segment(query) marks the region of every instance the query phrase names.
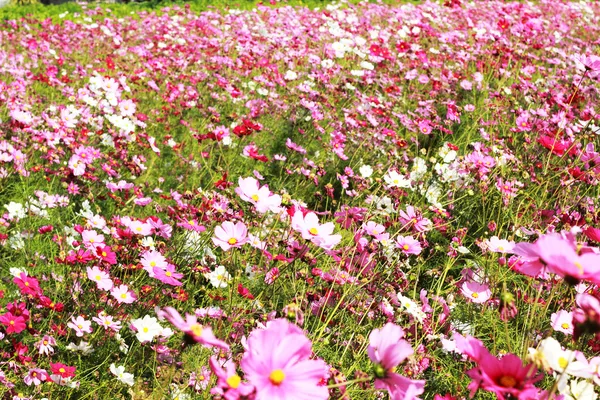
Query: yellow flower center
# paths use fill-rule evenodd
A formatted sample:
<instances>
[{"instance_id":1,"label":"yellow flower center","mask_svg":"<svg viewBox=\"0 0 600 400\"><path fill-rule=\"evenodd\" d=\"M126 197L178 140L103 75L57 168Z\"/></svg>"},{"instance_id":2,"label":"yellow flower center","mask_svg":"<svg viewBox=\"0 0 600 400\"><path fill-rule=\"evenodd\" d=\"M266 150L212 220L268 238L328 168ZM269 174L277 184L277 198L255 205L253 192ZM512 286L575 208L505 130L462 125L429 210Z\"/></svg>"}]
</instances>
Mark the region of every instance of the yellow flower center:
<instances>
[{"instance_id":1,"label":"yellow flower center","mask_svg":"<svg viewBox=\"0 0 600 400\"><path fill-rule=\"evenodd\" d=\"M101 276L100 275L96 275L95 278L98 282L99 281L101 280Z\"/></svg>"},{"instance_id":2,"label":"yellow flower center","mask_svg":"<svg viewBox=\"0 0 600 400\"><path fill-rule=\"evenodd\" d=\"M563 357L559 357L558 361L558 365L559 365L561 369L565 369L569 363L567 359Z\"/></svg>"},{"instance_id":3,"label":"yellow flower center","mask_svg":"<svg viewBox=\"0 0 600 400\"><path fill-rule=\"evenodd\" d=\"M233 375L229 377L228 377L226 381L226 382L231 388L236 389L238 388L241 382L241 378L237 375Z\"/></svg>"},{"instance_id":4,"label":"yellow flower center","mask_svg":"<svg viewBox=\"0 0 600 400\"><path fill-rule=\"evenodd\" d=\"M317 235L318 234L318 230L317 229L313 227L314 228L310 228L309 231L309 233L313 235Z\"/></svg>"},{"instance_id":5,"label":"yellow flower center","mask_svg":"<svg viewBox=\"0 0 600 400\"><path fill-rule=\"evenodd\" d=\"M15 321L13 320L12 320L8 323L11 325L15 325Z\"/></svg>"},{"instance_id":6,"label":"yellow flower center","mask_svg":"<svg viewBox=\"0 0 600 400\"><path fill-rule=\"evenodd\" d=\"M401 247L405 250L409 250L409 245L405 244Z\"/></svg>"},{"instance_id":7,"label":"yellow flower center","mask_svg":"<svg viewBox=\"0 0 600 400\"><path fill-rule=\"evenodd\" d=\"M253 194L251 197L253 201L257 201L259 200L259 196L257 194Z\"/></svg>"},{"instance_id":8,"label":"yellow flower center","mask_svg":"<svg viewBox=\"0 0 600 400\"><path fill-rule=\"evenodd\" d=\"M143 330L144 333L146 333L150 330L149 329L148 327L144 327Z\"/></svg>"},{"instance_id":9,"label":"yellow flower center","mask_svg":"<svg viewBox=\"0 0 600 400\"><path fill-rule=\"evenodd\" d=\"M190 328L191 333L192 332L194 336L199 337L202 335L203 329L201 325L196 323L197 324L193 324Z\"/></svg>"},{"instance_id":10,"label":"yellow flower center","mask_svg":"<svg viewBox=\"0 0 600 400\"><path fill-rule=\"evenodd\" d=\"M570 325L567 323L565 322L561 324L561 327L564 329L569 329Z\"/></svg>"},{"instance_id":11,"label":"yellow flower center","mask_svg":"<svg viewBox=\"0 0 600 400\"><path fill-rule=\"evenodd\" d=\"M60 373L65 373L65 369L61 367L59 370Z\"/></svg>"},{"instance_id":12,"label":"yellow flower center","mask_svg":"<svg viewBox=\"0 0 600 400\"><path fill-rule=\"evenodd\" d=\"M126 293L122 293L124 294L120 294L122 295L120 296L122 299L126 299L127 298L127 294Z\"/></svg>"},{"instance_id":13,"label":"yellow flower center","mask_svg":"<svg viewBox=\"0 0 600 400\"><path fill-rule=\"evenodd\" d=\"M285 377L285 373L280 369L277 369L272 371L269 377L270 382L275 385L279 385L284 381Z\"/></svg>"},{"instance_id":14,"label":"yellow flower center","mask_svg":"<svg viewBox=\"0 0 600 400\"><path fill-rule=\"evenodd\" d=\"M167 277L171 277L171 275L172 275L170 271L166 271L165 274Z\"/></svg>"},{"instance_id":15,"label":"yellow flower center","mask_svg":"<svg viewBox=\"0 0 600 400\"><path fill-rule=\"evenodd\" d=\"M151 267L152 267L156 266L156 262L154 261L152 261L149 263Z\"/></svg>"},{"instance_id":16,"label":"yellow flower center","mask_svg":"<svg viewBox=\"0 0 600 400\"><path fill-rule=\"evenodd\" d=\"M470 295L474 298L478 298L479 296L479 294L475 292Z\"/></svg>"},{"instance_id":17,"label":"yellow flower center","mask_svg":"<svg viewBox=\"0 0 600 400\"><path fill-rule=\"evenodd\" d=\"M507 388L513 388L517 383L516 379L514 377L510 376L502 376L499 381L500 385Z\"/></svg>"},{"instance_id":18,"label":"yellow flower center","mask_svg":"<svg viewBox=\"0 0 600 400\"><path fill-rule=\"evenodd\" d=\"M106 255L108 254L104 251L100 254L104 257L108 256Z\"/></svg>"},{"instance_id":19,"label":"yellow flower center","mask_svg":"<svg viewBox=\"0 0 600 400\"><path fill-rule=\"evenodd\" d=\"M228 242L230 245L234 245L239 241L235 238L230 238L228 241Z\"/></svg>"}]
</instances>

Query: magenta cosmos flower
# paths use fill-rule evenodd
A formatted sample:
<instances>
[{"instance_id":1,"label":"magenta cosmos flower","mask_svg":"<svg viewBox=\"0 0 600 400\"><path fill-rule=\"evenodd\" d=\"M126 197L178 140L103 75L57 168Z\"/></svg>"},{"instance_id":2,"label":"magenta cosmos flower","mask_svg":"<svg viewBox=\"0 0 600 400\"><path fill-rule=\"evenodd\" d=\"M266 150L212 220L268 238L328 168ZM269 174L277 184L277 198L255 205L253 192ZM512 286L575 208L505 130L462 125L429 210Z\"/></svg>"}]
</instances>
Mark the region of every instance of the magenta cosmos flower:
<instances>
[{"instance_id":1,"label":"magenta cosmos flower","mask_svg":"<svg viewBox=\"0 0 600 400\"><path fill-rule=\"evenodd\" d=\"M248 241L247 234L247 230L246 226L243 222L239 221L235 224L230 221L224 221L221 225L216 227L214 232L213 243L226 251L233 247L240 247Z\"/></svg>"},{"instance_id":2,"label":"magenta cosmos flower","mask_svg":"<svg viewBox=\"0 0 600 400\"><path fill-rule=\"evenodd\" d=\"M543 375L539 374L533 363L524 366L522 360L517 356L513 354L506 355L500 359L493 356L488 352L484 352L481 356L477 367L466 372L473 380L469 386L472 396L479 387L495 394L499 400L512 399L529 400L539 399L539 389L534 386L534 383L542 379Z\"/></svg>"},{"instance_id":3,"label":"magenta cosmos flower","mask_svg":"<svg viewBox=\"0 0 600 400\"><path fill-rule=\"evenodd\" d=\"M424 390L425 380L412 380L396 373L395 372L396 367L408 357L413 354L413 349L407 341L403 340L404 334L403 329L392 323L387 323L383 328L373 330L369 337L368 355L375 364L374 371L376 377L375 384L375 388L388 390L391 400L405 400L418 399L418 395L422 394Z\"/></svg>"},{"instance_id":4,"label":"magenta cosmos flower","mask_svg":"<svg viewBox=\"0 0 600 400\"><path fill-rule=\"evenodd\" d=\"M166 307L156 313L159 318L165 318L178 329L184 332L187 341L199 343L206 347L216 347L228 351L229 349L229 345L215 337L210 327L204 327L197 322L197 316L186 314L185 319L172 307Z\"/></svg>"},{"instance_id":5,"label":"magenta cosmos flower","mask_svg":"<svg viewBox=\"0 0 600 400\"><path fill-rule=\"evenodd\" d=\"M246 378L256 389L256 400L316 400L328 398L328 389L320 383L325 380L328 367L322 360L310 360L312 344L301 329L284 319L277 319L270 322L266 329L253 331L249 336L247 342L247 349L240 364Z\"/></svg>"},{"instance_id":6,"label":"magenta cosmos flower","mask_svg":"<svg viewBox=\"0 0 600 400\"><path fill-rule=\"evenodd\" d=\"M522 400L532 400L540 398L539 390L533 384L543 378L532 363L524 366L521 359L513 354L506 355L500 359L490 354L481 341L471 336L464 337L455 333L453 337L456 343L457 351L467 356L478 365L466 373L473 379L468 387L471 391L472 398L479 388L492 392L501 400L512 398Z\"/></svg>"}]
</instances>

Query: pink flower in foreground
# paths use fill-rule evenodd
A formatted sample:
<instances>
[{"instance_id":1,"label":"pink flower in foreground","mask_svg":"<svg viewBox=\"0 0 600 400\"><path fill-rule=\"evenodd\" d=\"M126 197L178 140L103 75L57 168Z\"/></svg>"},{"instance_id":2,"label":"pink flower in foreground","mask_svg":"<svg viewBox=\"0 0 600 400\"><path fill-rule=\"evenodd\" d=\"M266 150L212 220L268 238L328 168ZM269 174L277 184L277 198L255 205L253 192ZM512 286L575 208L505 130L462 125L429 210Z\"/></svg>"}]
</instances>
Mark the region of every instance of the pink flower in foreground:
<instances>
[{"instance_id":1,"label":"pink flower in foreground","mask_svg":"<svg viewBox=\"0 0 600 400\"><path fill-rule=\"evenodd\" d=\"M524 366L522 360L517 356L513 354L506 355L500 359L490 354L481 341L471 336L464 337L455 333L453 337L458 352L467 356L479 365L466 373L473 379L468 387L471 391L472 398L479 388L493 392L499 400L504 400L508 398L513 398L521 400L535 400L540 398L539 389L533 385L543 377L532 363Z\"/></svg>"},{"instance_id":2,"label":"pink flower in foreground","mask_svg":"<svg viewBox=\"0 0 600 400\"><path fill-rule=\"evenodd\" d=\"M204 327L198 323L197 318L195 315L186 314L185 319L172 307L167 307L157 312L157 317L167 319L172 324L186 335L186 340L199 343L206 347L216 347L228 351L229 349L229 345L215 337L210 327Z\"/></svg>"},{"instance_id":3,"label":"pink flower in foreground","mask_svg":"<svg viewBox=\"0 0 600 400\"><path fill-rule=\"evenodd\" d=\"M579 307L573 313L573 322L574 327L573 336L576 341L580 335L587 333L596 334L600 332L600 301L595 296L585 293L576 295L576 302Z\"/></svg>"},{"instance_id":4,"label":"pink flower in foreground","mask_svg":"<svg viewBox=\"0 0 600 400\"><path fill-rule=\"evenodd\" d=\"M499 400L511 399L534 400L540 398L539 389L534 386L534 383L542 379L543 375L537 373L537 370L533 364L529 364L524 366L522 360L517 356L513 354L508 354L499 359L493 356L489 352L485 352L478 362L479 366L466 372L473 380L469 386L472 396L480 388L495 394Z\"/></svg>"},{"instance_id":5,"label":"pink flower in foreground","mask_svg":"<svg viewBox=\"0 0 600 400\"><path fill-rule=\"evenodd\" d=\"M375 388L388 390L391 400L407 400L418 399L418 395L422 394L424 390L425 381L421 380L412 380L394 372L396 367L408 357L413 354L413 349L407 341L403 340L404 332L400 327L392 323L388 323L380 329L374 329L369 336L369 346L367 350L370 359L375 365L374 371L376 377L375 384Z\"/></svg>"},{"instance_id":6,"label":"pink flower in foreground","mask_svg":"<svg viewBox=\"0 0 600 400\"><path fill-rule=\"evenodd\" d=\"M235 224L230 221L224 221L221 225L216 227L214 232L214 236L212 239L213 243L226 251L233 247L240 247L247 242L247 230L246 226L243 222L239 221Z\"/></svg>"},{"instance_id":7,"label":"pink flower in foreground","mask_svg":"<svg viewBox=\"0 0 600 400\"><path fill-rule=\"evenodd\" d=\"M211 369L217 378L217 386L210 390L212 395L222 395L227 400L237 400L241 397L250 395L254 389L252 385L241 381L241 377L237 373L235 364L230 360L225 363L224 368L219 365L219 361L214 357L210 357L209 364Z\"/></svg>"},{"instance_id":8,"label":"pink flower in foreground","mask_svg":"<svg viewBox=\"0 0 600 400\"><path fill-rule=\"evenodd\" d=\"M268 323L267 328L254 330L249 336L247 342L247 348L240 365L248 380L256 389L256 400L316 400L328 398L328 387L320 385L327 372L327 366L322 360L310 360L312 343L304 334L301 329L284 319L277 319Z\"/></svg>"}]
</instances>

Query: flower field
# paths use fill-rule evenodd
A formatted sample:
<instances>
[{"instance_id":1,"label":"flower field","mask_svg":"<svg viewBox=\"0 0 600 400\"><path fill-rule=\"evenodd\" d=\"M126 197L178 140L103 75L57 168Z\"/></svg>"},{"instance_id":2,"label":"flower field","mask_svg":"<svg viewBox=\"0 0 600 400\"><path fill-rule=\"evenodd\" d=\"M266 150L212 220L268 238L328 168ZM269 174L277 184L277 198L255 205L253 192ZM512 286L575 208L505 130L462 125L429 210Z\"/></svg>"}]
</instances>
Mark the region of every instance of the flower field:
<instances>
[{"instance_id":1,"label":"flower field","mask_svg":"<svg viewBox=\"0 0 600 400\"><path fill-rule=\"evenodd\" d=\"M319 8L258 4L254 9L212 8L200 12L187 5L128 13L90 5L49 18L32 16L0 19L0 399L224 399L228 400L433 399L596 399L600 376L600 151L600 3L551 1L521 2L451 0L416 4L327 3Z\"/></svg>"}]
</instances>

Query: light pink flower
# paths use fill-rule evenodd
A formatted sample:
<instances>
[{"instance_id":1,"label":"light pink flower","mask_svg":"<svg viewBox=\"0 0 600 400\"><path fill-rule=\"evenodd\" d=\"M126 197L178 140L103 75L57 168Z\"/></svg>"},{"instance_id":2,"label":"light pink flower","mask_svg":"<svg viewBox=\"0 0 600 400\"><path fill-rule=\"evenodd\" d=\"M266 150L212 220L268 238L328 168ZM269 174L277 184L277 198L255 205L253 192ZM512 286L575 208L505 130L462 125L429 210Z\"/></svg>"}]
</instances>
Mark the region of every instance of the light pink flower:
<instances>
[{"instance_id":1,"label":"light pink flower","mask_svg":"<svg viewBox=\"0 0 600 400\"><path fill-rule=\"evenodd\" d=\"M133 291L130 291L127 285L121 285L117 287L114 287L111 291L111 295L120 303L130 304L136 301L137 297Z\"/></svg>"},{"instance_id":2,"label":"light pink flower","mask_svg":"<svg viewBox=\"0 0 600 400\"><path fill-rule=\"evenodd\" d=\"M106 272L97 267L87 267L87 277L96 283L98 289L105 290L111 290L113 287L113 283L111 279L110 280L110 275Z\"/></svg>"},{"instance_id":3,"label":"light pink flower","mask_svg":"<svg viewBox=\"0 0 600 400\"><path fill-rule=\"evenodd\" d=\"M233 247L238 248L247 242L247 230L246 226L243 222L239 221L235 224L230 221L224 221L221 225L216 227L214 232L214 236L212 239L213 243L226 251Z\"/></svg>"},{"instance_id":4,"label":"light pink flower","mask_svg":"<svg viewBox=\"0 0 600 400\"><path fill-rule=\"evenodd\" d=\"M224 350L229 351L229 345L223 341L216 338L213 333L211 327L205 327L199 324L195 315L186 314L184 319L173 307L166 307L163 309L158 311L157 315L160 319L165 318L178 329L182 331L186 335L186 339L199 343L206 347L216 347Z\"/></svg>"},{"instance_id":5,"label":"light pink flower","mask_svg":"<svg viewBox=\"0 0 600 400\"><path fill-rule=\"evenodd\" d=\"M421 253L422 247L419 242L410 236L399 236L396 240L396 247L400 249L404 253L408 255L409 254L417 255Z\"/></svg>"},{"instance_id":6,"label":"light pink flower","mask_svg":"<svg viewBox=\"0 0 600 400\"><path fill-rule=\"evenodd\" d=\"M76 336L81 337L86 333L91 333L93 330L91 326L91 321L85 320L81 315L76 318L72 317L71 322L67 323L67 326L72 329L76 331Z\"/></svg>"},{"instance_id":7,"label":"light pink flower","mask_svg":"<svg viewBox=\"0 0 600 400\"><path fill-rule=\"evenodd\" d=\"M491 291L488 285L479 283L473 280L469 280L462 283L461 292L466 298L475 303L483 303L489 300L491 296Z\"/></svg>"},{"instance_id":8,"label":"light pink flower","mask_svg":"<svg viewBox=\"0 0 600 400\"><path fill-rule=\"evenodd\" d=\"M165 270L168 264L168 263L165 257L159 252L155 250L150 250L143 253L140 262L142 265L144 270L147 271L150 277L155 277L154 270L155 267Z\"/></svg>"},{"instance_id":9,"label":"light pink flower","mask_svg":"<svg viewBox=\"0 0 600 400\"><path fill-rule=\"evenodd\" d=\"M316 245L326 250L330 250L341 241L341 235L332 235L335 225L331 222L329 222L321 225L316 214L313 212L309 212L304 216L300 210L297 210L292 218L292 228L300 233L304 239L309 240Z\"/></svg>"},{"instance_id":10,"label":"light pink flower","mask_svg":"<svg viewBox=\"0 0 600 400\"><path fill-rule=\"evenodd\" d=\"M554 330L562 332L569 335L573 335L573 313L565 310L561 310L551 315L551 325Z\"/></svg>"},{"instance_id":11,"label":"light pink flower","mask_svg":"<svg viewBox=\"0 0 600 400\"><path fill-rule=\"evenodd\" d=\"M268 211L277 212L280 210L281 200L281 196L271 193L267 185L260 187L258 180L252 177L244 178L240 177L238 181L239 186L235 190L242 200L250 202L255 205L256 209L259 213L264 213Z\"/></svg>"}]
</instances>

